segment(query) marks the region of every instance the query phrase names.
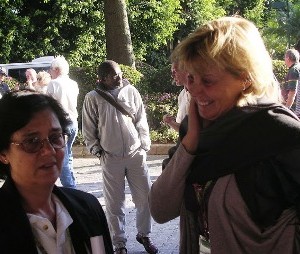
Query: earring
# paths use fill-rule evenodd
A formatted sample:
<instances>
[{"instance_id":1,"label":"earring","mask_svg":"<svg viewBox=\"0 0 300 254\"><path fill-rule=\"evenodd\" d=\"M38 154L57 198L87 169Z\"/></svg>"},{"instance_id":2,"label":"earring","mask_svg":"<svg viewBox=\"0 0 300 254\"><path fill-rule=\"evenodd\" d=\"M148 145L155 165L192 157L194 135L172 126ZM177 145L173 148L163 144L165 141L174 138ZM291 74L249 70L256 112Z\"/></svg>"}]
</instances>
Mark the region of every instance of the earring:
<instances>
[{"instance_id":1,"label":"earring","mask_svg":"<svg viewBox=\"0 0 300 254\"><path fill-rule=\"evenodd\" d=\"M7 159L4 159L3 158L2 163L7 164L8 164L8 163Z\"/></svg>"},{"instance_id":2,"label":"earring","mask_svg":"<svg viewBox=\"0 0 300 254\"><path fill-rule=\"evenodd\" d=\"M247 78L243 83L243 90L241 91L244 91L250 87L252 82L251 82L250 78Z\"/></svg>"},{"instance_id":3,"label":"earring","mask_svg":"<svg viewBox=\"0 0 300 254\"><path fill-rule=\"evenodd\" d=\"M247 90L246 89L246 82L244 82L243 85L243 91Z\"/></svg>"}]
</instances>

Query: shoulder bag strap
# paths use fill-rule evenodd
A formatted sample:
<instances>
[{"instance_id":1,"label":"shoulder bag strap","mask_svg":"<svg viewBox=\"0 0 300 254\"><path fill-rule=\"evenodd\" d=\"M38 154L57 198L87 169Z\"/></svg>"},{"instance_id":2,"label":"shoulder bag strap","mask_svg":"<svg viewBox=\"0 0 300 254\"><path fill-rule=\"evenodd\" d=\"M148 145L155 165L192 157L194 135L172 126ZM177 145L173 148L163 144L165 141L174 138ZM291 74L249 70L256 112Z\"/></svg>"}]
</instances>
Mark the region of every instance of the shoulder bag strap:
<instances>
[{"instance_id":1,"label":"shoulder bag strap","mask_svg":"<svg viewBox=\"0 0 300 254\"><path fill-rule=\"evenodd\" d=\"M123 114L128 117L132 118L133 122L135 120L133 115L121 106L113 97L113 96L102 90L98 88L94 90L108 102Z\"/></svg>"}]
</instances>

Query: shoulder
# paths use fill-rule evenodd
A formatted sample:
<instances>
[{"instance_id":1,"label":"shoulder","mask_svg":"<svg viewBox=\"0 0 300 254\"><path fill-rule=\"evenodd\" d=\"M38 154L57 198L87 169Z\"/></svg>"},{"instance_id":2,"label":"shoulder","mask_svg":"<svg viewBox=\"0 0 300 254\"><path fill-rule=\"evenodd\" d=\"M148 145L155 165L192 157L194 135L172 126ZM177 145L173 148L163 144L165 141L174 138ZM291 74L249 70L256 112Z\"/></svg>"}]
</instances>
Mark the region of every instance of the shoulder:
<instances>
[{"instance_id":1,"label":"shoulder","mask_svg":"<svg viewBox=\"0 0 300 254\"><path fill-rule=\"evenodd\" d=\"M98 100L102 98L95 90L92 90L88 92L85 96L85 100L91 101L95 101Z\"/></svg>"},{"instance_id":2,"label":"shoulder","mask_svg":"<svg viewBox=\"0 0 300 254\"><path fill-rule=\"evenodd\" d=\"M291 67L288 72L289 75L299 75L300 71L300 66L299 65L295 65Z\"/></svg>"},{"instance_id":3,"label":"shoulder","mask_svg":"<svg viewBox=\"0 0 300 254\"><path fill-rule=\"evenodd\" d=\"M121 93L130 95L135 97L139 97L141 96L138 90L132 85L127 81L127 84L126 82L120 91Z\"/></svg>"},{"instance_id":4,"label":"shoulder","mask_svg":"<svg viewBox=\"0 0 300 254\"><path fill-rule=\"evenodd\" d=\"M97 198L91 194L87 193L80 190L69 188L60 187L56 187L54 190L54 194L56 194L63 203L67 202L78 208L76 209L84 209L82 210L94 208L91 210L98 210L100 207L102 211L102 209L100 204Z\"/></svg>"}]
</instances>

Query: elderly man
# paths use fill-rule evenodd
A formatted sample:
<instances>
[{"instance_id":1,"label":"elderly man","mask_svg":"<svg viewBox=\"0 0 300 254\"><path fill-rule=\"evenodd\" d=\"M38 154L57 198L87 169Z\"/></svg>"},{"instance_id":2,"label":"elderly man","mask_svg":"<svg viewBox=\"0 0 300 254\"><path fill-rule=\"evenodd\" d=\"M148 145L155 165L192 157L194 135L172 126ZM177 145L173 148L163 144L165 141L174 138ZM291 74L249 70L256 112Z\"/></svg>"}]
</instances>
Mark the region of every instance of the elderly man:
<instances>
[{"instance_id":1,"label":"elderly man","mask_svg":"<svg viewBox=\"0 0 300 254\"><path fill-rule=\"evenodd\" d=\"M295 49L288 49L285 54L285 63L288 68L289 68L282 88L282 94L284 101L285 106L289 108L292 108L295 99L299 82L300 73L299 58L299 52ZM298 102L300 103L300 98L297 98ZM300 104L298 106L298 112L300 108Z\"/></svg>"},{"instance_id":2,"label":"elderly man","mask_svg":"<svg viewBox=\"0 0 300 254\"><path fill-rule=\"evenodd\" d=\"M78 116L77 107L77 101L79 90L77 82L69 78L69 64L63 56L58 56L52 61L50 69L50 74L52 79L49 83L47 89L47 93L53 97L60 102L64 109L69 115L73 125L69 126L70 130L70 135L67 142L65 150L65 155L63 163L63 166L60 178L61 182L64 187L76 188L76 183L75 178L73 174L73 163L72 146L74 142L78 132L78 124L77 120Z\"/></svg>"}]
</instances>

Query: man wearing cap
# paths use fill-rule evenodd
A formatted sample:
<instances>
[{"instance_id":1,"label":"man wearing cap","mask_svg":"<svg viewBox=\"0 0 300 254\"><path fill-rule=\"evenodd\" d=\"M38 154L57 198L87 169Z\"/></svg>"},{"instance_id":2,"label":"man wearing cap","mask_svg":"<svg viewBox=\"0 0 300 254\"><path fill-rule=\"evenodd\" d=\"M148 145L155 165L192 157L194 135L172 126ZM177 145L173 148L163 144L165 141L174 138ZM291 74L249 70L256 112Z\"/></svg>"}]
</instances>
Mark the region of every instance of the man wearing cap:
<instances>
[{"instance_id":1,"label":"man wearing cap","mask_svg":"<svg viewBox=\"0 0 300 254\"><path fill-rule=\"evenodd\" d=\"M6 70L4 67L0 67L0 98L6 93L10 91L8 90L10 90L8 86L4 81L4 80L6 76L7 75Z\"/></svg>"}]
</instances>

